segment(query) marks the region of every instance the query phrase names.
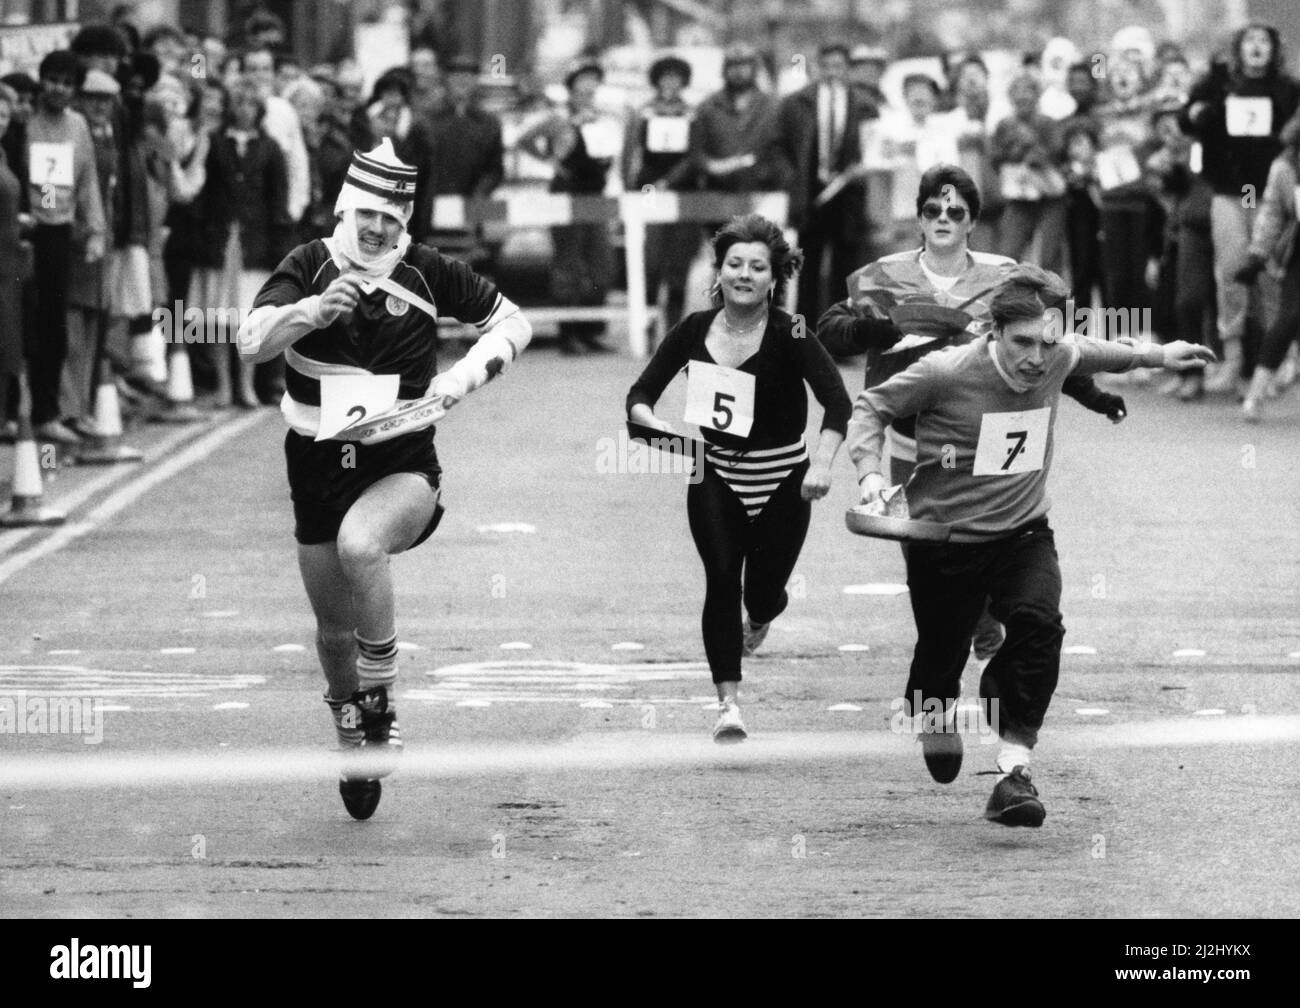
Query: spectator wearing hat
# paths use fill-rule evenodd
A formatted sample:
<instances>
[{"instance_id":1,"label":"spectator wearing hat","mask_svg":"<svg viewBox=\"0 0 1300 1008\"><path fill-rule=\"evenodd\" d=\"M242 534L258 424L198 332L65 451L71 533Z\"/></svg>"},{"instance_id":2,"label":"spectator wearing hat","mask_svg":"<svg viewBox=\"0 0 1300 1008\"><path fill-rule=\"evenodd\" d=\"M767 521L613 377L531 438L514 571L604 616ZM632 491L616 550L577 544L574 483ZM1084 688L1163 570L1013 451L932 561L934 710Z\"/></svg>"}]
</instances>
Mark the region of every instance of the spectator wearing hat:
<instances>
[{"instance_id":1,"label":"spectator wearing hat","mask_svg":"<svg viewBox=\"0 0 1300 1008\"><path fill-rule=\"evenodd\" d=\"M864 103L848 84L849 49L841 43L828 43L819 50L817 79L782 100L778 112L775 144L784 187L790 196L791 223L799 230L799 244L806 258L798 280L798 310L805 318L816 319L834 298L829 292L831 284L857 269L867 258L866 194L861 178L861 127L865 121L878 118L877 108Z\"/></svg>"},{"instance_id":2,"label":"spectator wearing hat","mask_svg":"<svg viewBox=\"0 0 1300 1008\"><path fill-rule=\"evenodd\" d=\"M849 85L858 95L860 101L875 108L881 114L890 104L880 85L889 63L888 51L878 46L866 45L858 45L851 50L849 56Z\"/></svg>"},{"instance_id":3,"label":"spectator wearing hat","mask_svg":"<svg viewBox=\"0 0 1300 1008\"><path fill-rule=\"evenodd\" d=\"M105 255L106 223L97 177L95 147L86 120L69 106L86 73L73 52L62 50L49 53L40 63L40 98L28 124L28 204L35 222L32 238L34 250L34 323L27 352L32 400L32 420L38 436L63 443L76 444L80 438L60 422L60 385L67 352L67 311L70 278L78 263L95 264Z\"/></svg>"},{"instance_id":4,"label":"spectator wearing hat","mask_svg":"<svg viewBox=\"0 0 1300 1008\"><path fill-rule=\"evenodd\" d=\"M657 59L650 68L649 78L656 94L649 103L632 113L625 138L624 169L625 185L632 191L689 189L691 175L689 140L692 111L682 95L691 80L691 65L679 57L669 55ZM657 302L661 283L666 290L666 327L671 330L683 316L688 272L699 247L699 228L691 221L648 225L646 230L645 254L647 299Z\"/></svg>"},{"instance_id":5,"label":"spectator wearing hat","mask_svg":"<svg viewBox=\"0 0 1300 1008\"><path fill-rule=\"evenodd\" d=\"M467 55L454 55L447 60L442 70L443 100L428 117L429 151L422 165L416 165L422 177L418 183L415 214L410 227L413 238L433 244L445 253L473 264L479 236L476 230L446 227L433 219L433 200L439 196L457 196L467 199L487 199L500 184L504 175L504 151L501 122L497 116L480 107L478 82L480 68L477 60Z\"/></svg>"},{"instance_id":6,"label":"spectator wearing hat","mask_svg":"<svg viewBox=\"0 0 1300 1008\"><path fill-rule=\"evenodd\" d=\"M95 365L102 324L105 351L112 340L115 352L125 349L118 344L119 328L114 295L118 280L129 279L115 276L121 264L118 243L122 221L127 212L122 146L126 141L117 124L121 88L113 76L93 66L88 69L73 106L86 120L94 146L96 175L108 239L105 256L95 263L74 271L68 284L67 353L63 371L61 400L63 421L80 434L93 433ZM114 315L111 335L107 330L107 314ZM149 310L146 272L145 312Z\"/></svg>"},{"instance_id":7,"label":"spectator wearing hat","mask_svg":"<svg viewBox=\"0 0 1300 1008\"><path fill-rule=\"evenodd\" d=\"M520 149L555 166L550 192L597 196L606 190L610 169L622 150L621 122L598 109L594 96L605 77L601 66L592 60L581 60L569 71L564 81L569 96L565 111L551 116L526 131L517 141ZM614 270L612 248L606 222L562 225L551 228L554 255L550 294L560 304L568 306L604 306ZM612 351L600 339L606 325L602 322L562 322L559 327L560 351L568 356Z\"/></svg>"}]
</instances>

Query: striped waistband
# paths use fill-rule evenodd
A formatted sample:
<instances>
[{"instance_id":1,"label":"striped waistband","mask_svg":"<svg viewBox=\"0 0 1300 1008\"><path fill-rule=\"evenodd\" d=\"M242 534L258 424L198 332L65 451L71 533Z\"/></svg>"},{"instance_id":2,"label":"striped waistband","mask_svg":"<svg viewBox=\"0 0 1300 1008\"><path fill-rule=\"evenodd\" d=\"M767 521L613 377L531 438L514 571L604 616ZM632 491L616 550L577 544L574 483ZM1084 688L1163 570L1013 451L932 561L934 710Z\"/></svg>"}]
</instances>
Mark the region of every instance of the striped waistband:
<instances>
[{"instance_id":1,"label":"striped waistband","mask_svg":"<svg viewBox=\"0 0 1300 1008\"><path fill-rule=\"evenodd\" d=\"M751 520L761 513L775 491L808 456L805 443L801 441L777 448L752 450L728 449L710 445L706 448L705 458L717 471L719 476L737 496Z\"/></svg>"}]
</instances>

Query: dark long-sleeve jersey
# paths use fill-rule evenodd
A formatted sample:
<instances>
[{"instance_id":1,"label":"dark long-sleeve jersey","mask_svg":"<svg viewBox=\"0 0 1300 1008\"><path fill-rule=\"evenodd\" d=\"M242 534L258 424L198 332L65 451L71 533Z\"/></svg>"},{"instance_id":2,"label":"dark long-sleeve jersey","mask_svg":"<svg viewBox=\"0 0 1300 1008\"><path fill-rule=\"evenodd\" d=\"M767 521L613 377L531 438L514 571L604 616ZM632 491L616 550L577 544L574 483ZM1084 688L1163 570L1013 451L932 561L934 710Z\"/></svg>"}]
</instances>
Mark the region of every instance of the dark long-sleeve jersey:
<instances>
[{"instance_id":1,"label":"dark long-sleeve jersey","mask_svg":"<svg viewBox=\"0 0 1300 1008\"><path fill-rule=\"evenodd\" d=\"M807 399L805 380L823 409L822 429L845 434L852 406L836 366L823 346L815 338L795 334L792 317L773 309L758 350L737 368L755 377L753 425L744 439L704 428L704 440L723 447L750 450L784 447L800 440L807 424ZM653 407L675 375L695 361L714 363L704 343L718 308L687 315L668 335L629 392L626 402L628 412L638 403Z\"/></svg>"}]
</instances>

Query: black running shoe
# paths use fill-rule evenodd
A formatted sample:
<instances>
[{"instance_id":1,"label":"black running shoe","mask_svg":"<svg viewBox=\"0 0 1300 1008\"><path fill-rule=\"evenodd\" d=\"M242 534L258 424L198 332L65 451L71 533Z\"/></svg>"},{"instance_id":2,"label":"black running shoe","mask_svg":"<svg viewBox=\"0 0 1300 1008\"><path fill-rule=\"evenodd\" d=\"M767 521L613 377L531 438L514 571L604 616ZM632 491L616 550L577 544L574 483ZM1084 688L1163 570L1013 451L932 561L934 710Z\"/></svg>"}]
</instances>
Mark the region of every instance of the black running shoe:
<instances>
[{"instance_id":1,"label":"black running shoe","mask_svg":"<svg viewBox=\"0 0 1300 1008\"><path fill-rule=\"evenodd\" d=\"M1038 792L1032 784L1028 769L1023 766L1016 766L1009 775L996 784L985 810L985 819L1008 826L1040 827L1045 818L1045 809L1038 797Z\"/></svg>"},{"instance_id":2,"label":"black running shoe","mask_svg":"<svg viewBox=\"0 0 1300 1008\"><path fill-rule=\"evenodd\" d=\"M382 786L380 780L362 779L349 779L345 777L339 780L339 790L346 809L353 818L359 820L367 820L373 815L379 804L382 792Z\"/></svg>"},{"instance_id":3,"label":"black running shoe","mask_svg":"<svg viewBox=\"0 0 1300 1008\"><path fill-rule=\"evenodd\" d=\"M350 700L359 713L362 739L355 759L364 770L364 777L375 778L386 776L394 771L403 747L395 709L389 703L387 687L378 686L355 692Z\"/></svg>"},{"instance_id":4,"label":"black running shoe","mask_svg":"<svg viewBox=\"0 0 1300 1008\"><path fill-rule=\"evenodd\" d=\"M938 783L945 784L953 782L959 774L963 758L963 743L960 733L956 731L955 727L941 726L941 730L930 732L922 732L919 737L922 747L924 762L933 779Z\"/></svg>"}]
</instances>

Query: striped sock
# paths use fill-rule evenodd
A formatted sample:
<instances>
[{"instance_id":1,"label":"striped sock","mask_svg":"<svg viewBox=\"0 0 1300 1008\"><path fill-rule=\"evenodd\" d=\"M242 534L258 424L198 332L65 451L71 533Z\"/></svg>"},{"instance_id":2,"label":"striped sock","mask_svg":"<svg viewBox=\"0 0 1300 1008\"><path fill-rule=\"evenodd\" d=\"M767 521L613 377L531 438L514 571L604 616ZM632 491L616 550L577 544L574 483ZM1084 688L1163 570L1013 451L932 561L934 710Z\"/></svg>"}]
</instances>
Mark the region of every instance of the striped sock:
<instances>
[{"instance_id":1,"label":"striped sock","mask_svg":"<svg viewBox=\"0 0 1300 1008\"><path fill-rule=\"evenodd\" d=\"M366 640L357 633L356 638L358 648L357 667L360 690L366 690L380 686L390 688L395 684L397 672L396 633L382 641L376 642Z\"/></svg>"}]
</instances>

